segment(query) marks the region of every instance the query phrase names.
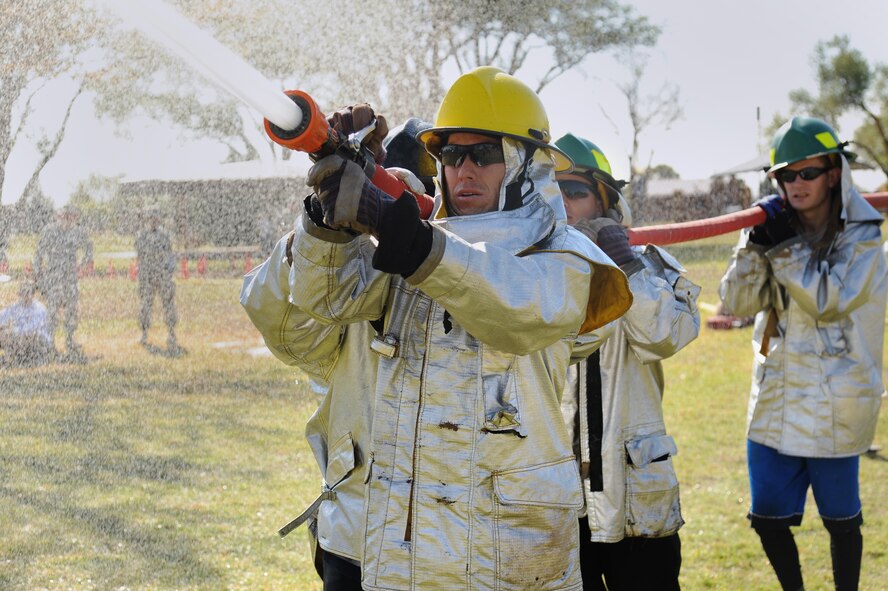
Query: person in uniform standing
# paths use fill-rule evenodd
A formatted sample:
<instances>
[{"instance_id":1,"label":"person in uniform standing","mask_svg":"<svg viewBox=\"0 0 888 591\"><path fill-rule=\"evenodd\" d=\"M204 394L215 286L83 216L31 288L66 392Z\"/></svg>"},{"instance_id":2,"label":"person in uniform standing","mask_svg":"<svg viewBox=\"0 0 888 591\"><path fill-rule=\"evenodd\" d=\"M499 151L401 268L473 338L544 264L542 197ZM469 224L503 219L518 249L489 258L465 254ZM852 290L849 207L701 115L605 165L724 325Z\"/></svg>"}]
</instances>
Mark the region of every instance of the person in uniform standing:
<instances>
[{"instance_id":1,"label":"person in uniform standing","mask_svg":"<svg viewBox=\"0 0 888 591\"><path fill-rule=\"evenodd\" d=\"M138 232L135 243L138 265L138 288L140 303L139 321L142 333L140 344L147 347L154 297L159 296L163 308L164 318L167 328L167 349L170 354L180 354L182 350L176 339L175 328L178 319L175 301L175 285L173 277L175 262L170 235L161 225L161 212L156 208L150 208L145 213L146 226Z\"/></svg>"},{"instance_id":2,"label":"person in uniform standing","mask_svg":"<svg viewBox=\"0 0 888 591\"><path fill-rule=\"evenodd\" d=\"M73 360L83 360L82 348L74 341L74 333L78 325L78 303L79 299L78 270L90 268L93 261L93 246L86 231L79 225L80 211L75 206L65 205L59 213L56 220L43 228L40 234L33 263L34 274L39 291L43 294L49 314L49 332L54 336L59 316L64 314L63 325L65 337L66 358ZM82 258L78 267L77 252L82 251Z\"/></svg>"}]
</instances>

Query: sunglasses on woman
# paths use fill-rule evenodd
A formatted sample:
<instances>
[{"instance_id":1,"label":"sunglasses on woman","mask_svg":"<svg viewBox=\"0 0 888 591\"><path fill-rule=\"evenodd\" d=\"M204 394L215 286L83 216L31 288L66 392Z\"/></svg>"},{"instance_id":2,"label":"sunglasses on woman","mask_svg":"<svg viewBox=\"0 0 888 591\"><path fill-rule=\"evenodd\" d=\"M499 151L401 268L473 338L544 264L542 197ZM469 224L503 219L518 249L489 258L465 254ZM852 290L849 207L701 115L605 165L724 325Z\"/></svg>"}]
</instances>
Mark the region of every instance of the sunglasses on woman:
<instances>
[{"instance_id":1,"label":"sunglasses on woman","mask_svg":"<svg viewBox=\"0 0 888 591\"><path fill-rule=\"evenodd\" d=\"M490 164L503 163L504 157L502 146L497 143L480 143L471 145L449 144L442 147L440 155L442 164L446 166L457 168L461 166L467 156L479 167L483 167Z\"/></svg>"},{"instance_id":2,"label":"sunglasses on woman","mask_svg":"<svg viewBox=\"0 0 888 591\"><path fill-rule=\"evenodd\" d=\"M803 180L810 181L815 179L831 168L832 167L806 167L800 170L791 170L783 169L776 172L775 175L778 181L785 184L794 182L797 176Z\"/></svg>"},{"instance_id":3,"label":"sunglasses on woman","mask_svg":"<svg viewBox=\"0 0 888 591\"><path fill-rule=\"evenodd\" d=\"M588 184L581 181L573 180L561 180L563 181L558 181L563 197L569 200L574 200L586 198L594 194L594 188Z\"/></svg>"}]
</instances>

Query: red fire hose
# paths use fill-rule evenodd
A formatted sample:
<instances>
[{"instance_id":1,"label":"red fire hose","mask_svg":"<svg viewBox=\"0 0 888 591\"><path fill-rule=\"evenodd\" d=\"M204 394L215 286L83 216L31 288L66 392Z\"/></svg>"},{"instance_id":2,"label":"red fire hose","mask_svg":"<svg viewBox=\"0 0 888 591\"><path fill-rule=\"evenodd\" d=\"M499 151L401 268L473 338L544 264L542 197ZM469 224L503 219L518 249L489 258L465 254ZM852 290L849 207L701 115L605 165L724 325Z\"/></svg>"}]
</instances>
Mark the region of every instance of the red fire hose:
<instances>
[{"instance_id":1,"label":"red fire hose","mask_svg":"<svg viewBox=\"0 0 888 591\"><path fill-rule=\"evenodd\" d=\"M754 206L744 210L719 216L686 222L634 228L628 230L630 244L637 245L649 244L664 245L686 242L716 236L759 224L765 221L765 213L760 207ZM874 207L881 210L888 209L888 192L864 194L864 198Z\"/></svg>"},{"instance_id":2,"label":"red fire hose","mask_svg":"<svg viewBox=\"0 0 888 591\"><path fill-rule=\"evenodd\" d=\"M300 90L289 90L284 92L301 112L300 124L294 129L283 129L266 118L264 123L267 135L275 142L292 150L306 152L317 158L336 152L345 140L331 127L311 96ZM397 199L406 191L412 194L417 201L421 217L426 219L430 218L434 203L433 197L412 192L406 183L387 171L380 164L375 164L371 182L389 195Z\"/></svg>"}]
</instances>

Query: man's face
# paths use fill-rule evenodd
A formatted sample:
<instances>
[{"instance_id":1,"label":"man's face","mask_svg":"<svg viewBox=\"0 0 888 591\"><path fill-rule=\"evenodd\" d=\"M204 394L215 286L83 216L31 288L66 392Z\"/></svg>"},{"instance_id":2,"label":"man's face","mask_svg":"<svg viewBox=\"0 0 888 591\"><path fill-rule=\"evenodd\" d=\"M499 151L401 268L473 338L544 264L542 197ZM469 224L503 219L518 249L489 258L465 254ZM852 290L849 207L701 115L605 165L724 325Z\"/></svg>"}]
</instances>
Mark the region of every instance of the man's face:
<instances>
[{"instance_id":1,"label":"man's face","mask_svg":"<svg viewBox=\"0 0 888 591\"><path fill-rule=\"evenodd\" d=\"M485 163L485 156L476 156L470 152L454 165L448 165L442 154L442 159L448 195L448 205L452 215L472 215L494 211L498 209L500 189L505 175L505 165L502 161L502 144L500 138L465 132L458 132L450 135L441 153L447 151L447 146L471 146L485 144L492 147L479 148L479 154L483 151L489 159L496 160L496 152L499 148L500 161L480 165L475 161L479 158ZM458 148L453 151L455 157L461 155Z\"/></svg>"},{"instance_id":2,"label":"man's face","mask_svg":"<svg viewBox=\"0 0 888 591\"><path fill-rule=\"evenodd\" d=\"M776 171L775 175L783 187L789 204L799 213L814 213L822 209L827 209L831 206L829 201L831 189L841 180L841 168L830 168L829 158L824 157L815 157L793 163L780 170ZM812 169L802 173L809 177L812 173L817 175L814 179L806 180L798 173L805 169ZM796 177L789 182L785 179L791 176ZM828 169L818 174L817 170Z\"/></svg>"},{"instance_id":3,"label":"man's face","mask_svg":"<svg viewBox=\"0 0 888 591\"><path fill-rule=\"evenodd\" d=\"M558 174L556 178L561 189L568 224L575 225L580 219L595 219L603 215L603 208L596 189L588 179L580 175L568 174Z\"/></svg>"}]
</instances>

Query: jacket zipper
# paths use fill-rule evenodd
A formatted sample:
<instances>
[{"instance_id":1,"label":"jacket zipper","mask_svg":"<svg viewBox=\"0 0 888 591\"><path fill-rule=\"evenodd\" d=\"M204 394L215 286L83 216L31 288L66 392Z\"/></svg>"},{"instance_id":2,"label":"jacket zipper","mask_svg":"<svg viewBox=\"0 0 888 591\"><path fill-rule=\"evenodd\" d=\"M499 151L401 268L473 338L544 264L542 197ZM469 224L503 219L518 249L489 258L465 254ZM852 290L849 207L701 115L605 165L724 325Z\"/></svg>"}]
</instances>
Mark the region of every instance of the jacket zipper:
<instances>
[{"instance_id":1,"label":"jacket zipper","mask_svg":"<svg viewBox=\"0 0 888 591\"><path fill-rule=\"evenodd\" d=\"M419 382L419 390L417 402L417 409L414 430L414 439L412 455L412 462L407 515L407 522L404 537L405 542L412 542L412 527L416 477L417 471L418 440L420 425L420 419L423 409L424 392L425 388L425 376L427 372L428 356L430 349L432 330L432 319L436 305L431 301L426 323L425 355L424 353L422 367Z\"/></svg>"}]
</instances>

